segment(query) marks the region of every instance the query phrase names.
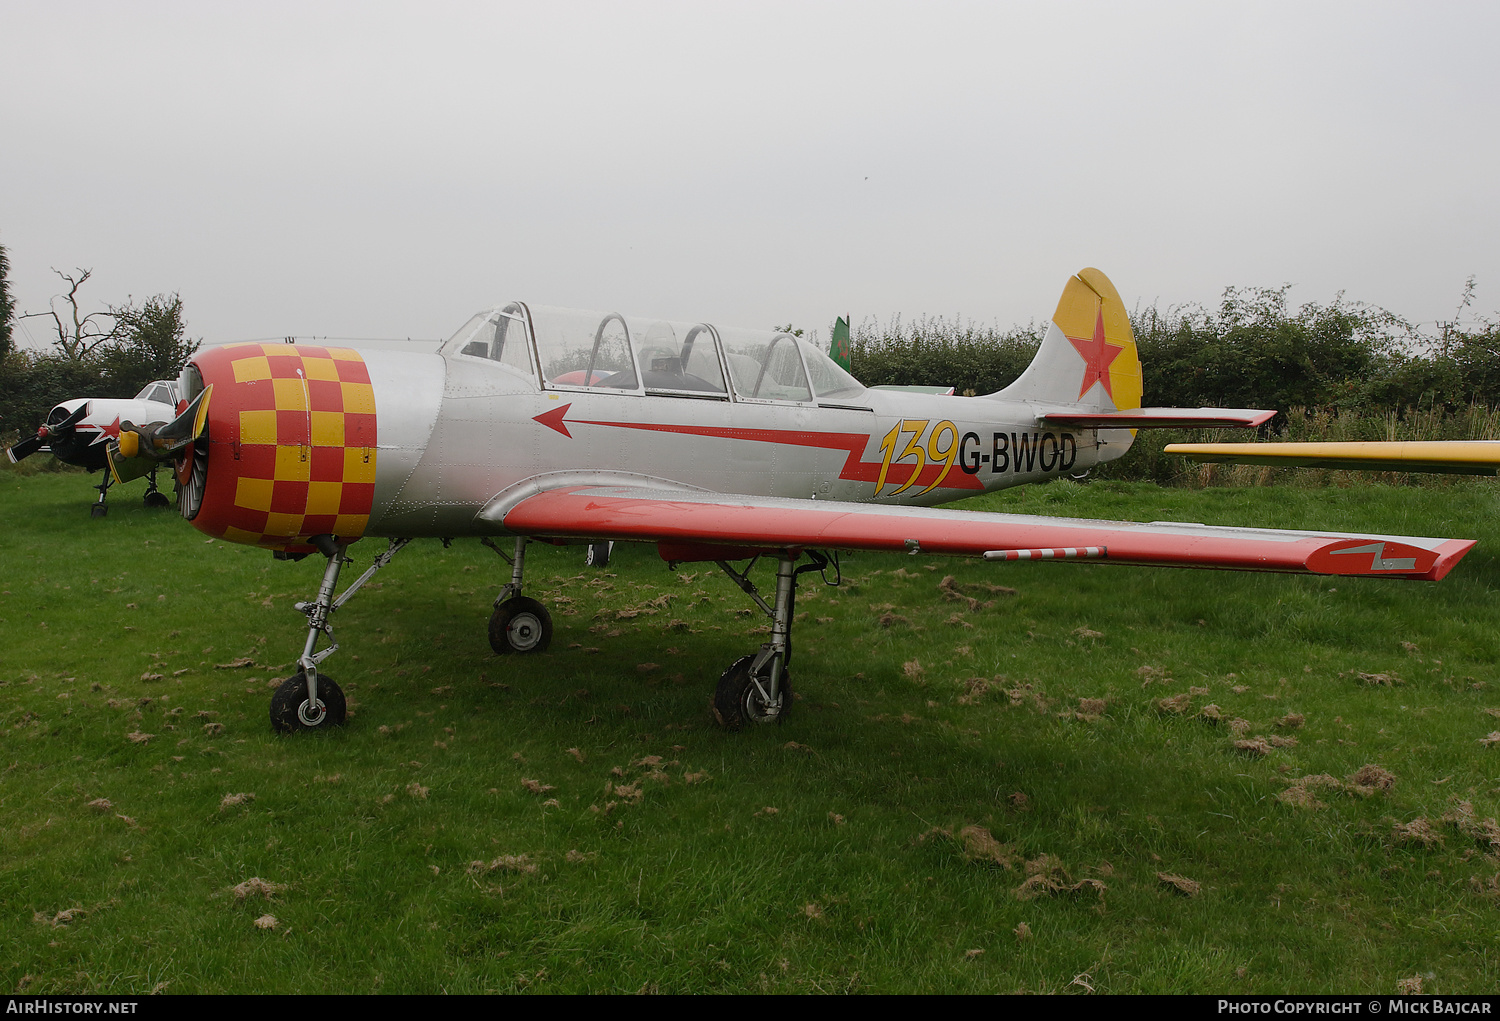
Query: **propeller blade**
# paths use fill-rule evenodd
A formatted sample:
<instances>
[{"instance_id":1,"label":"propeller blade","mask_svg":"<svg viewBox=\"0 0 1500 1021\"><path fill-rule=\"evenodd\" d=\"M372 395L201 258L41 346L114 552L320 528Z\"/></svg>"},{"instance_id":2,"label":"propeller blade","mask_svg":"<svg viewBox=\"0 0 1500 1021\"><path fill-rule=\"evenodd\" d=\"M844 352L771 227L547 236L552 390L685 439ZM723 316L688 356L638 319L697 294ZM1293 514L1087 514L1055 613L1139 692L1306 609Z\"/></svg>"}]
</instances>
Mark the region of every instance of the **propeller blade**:
<instances>
[{"instance_id":1,"label":"propeller blade","mask_svg":"<svg viewBox=\"0 0 1500 1021\"><path fill-rule=\"evenodd\" d=\"M46 427L53 433L72 430L88 413L90 405L85 403L69 414L62 422Z\"/></svg>"},{"instance_id":2,"label":"propeller blade","mask_svg":"<svg viewBox=\"0 0 1500 1021\"><path fill-rule=\"evenodd\" d=\"M35 453L45 445L49 445L52 438L72 432L74 428L87 414L89 405L86 401L62 420L54 424L45 424L39 428L34 436L19 442L6 451L11 462L15 463Z\"/></svg>"},{"instance_id":3,"label":"propeller blade","mask_svg":"<svg viewBox=\"0 0 1500 1021\"><path fill-rule=\"evenodd\" d=\"M40 435L33 435L32 437L22 440L7 450L9 460L14 464L36 452L44 445L45 441Z\"/></svg>"},{"instance_id":4,"label":"propeller blade","mask_svg":"<svg viewBox=\"0 0 1500 1021\"><path fill-rule=\"evenodd\" d=\"M202 391L170 422L137 426L127 421L120 423L120 437L109 445L106 455L112 475L117 482L126 482L147 474L157 463L168 460L205 434L210 400L213 387L209 385Z\"/></svg>"},{"instance_id":5,"label":"propeller blade","mask_svg":"<svg viewBox=\"0 0 1500 1021\"><path fill-rule=\"evenodd\" d=\"M206 429L208 409L213 388L211 384L202 391L169 423L156 430L155 436L160 440L170 441L166 447L158 446L158 450L173 450L201 437Z\"/></svg>"}]
</instances>

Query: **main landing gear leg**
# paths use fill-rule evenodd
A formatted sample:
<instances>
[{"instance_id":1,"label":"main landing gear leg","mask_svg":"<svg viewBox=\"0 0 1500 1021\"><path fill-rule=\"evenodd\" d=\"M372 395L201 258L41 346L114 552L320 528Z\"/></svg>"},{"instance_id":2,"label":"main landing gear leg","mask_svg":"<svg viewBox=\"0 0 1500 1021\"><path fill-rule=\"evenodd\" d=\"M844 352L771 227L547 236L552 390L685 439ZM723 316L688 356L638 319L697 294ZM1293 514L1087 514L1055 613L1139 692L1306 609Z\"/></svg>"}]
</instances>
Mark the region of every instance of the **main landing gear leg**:
<instances>
[{"instance_id":1,"label":"main landing gear leg","mask_svg":"<svg viewBox=\"0 0 1500 1021\"><path fill-rule=\"evenodd\" d=\"M791 632L794 613L797 575L808 570L822 570L830 561L816 551L806 551L813 562L795 567L796 553L783 554L778 559L774 607L766 603L748 577L749 567L741 574L723 561L716 562L772 620L771 639L756 653L741 657L726 670L719 681L712 702L712 710L719 724L727 730L738 730L747 723L769 724L779 722L789 710L793 700L789 668L792 650Z\"/></svg>"},{"instance_id":2,"label":"main landing gear leg","mask_svg":"<svg viewBox=\"0 0 1500 1021\"><path fill-rule=\"evenodd\" d=\"M143 497L143 502L146 507L155 509L164 508L170 505L171 501L166 495L159 490L157 482L157 471L159 466L152 466L148 481L148 488Z\"/></svg>"},{"instance_id":3,"label":"main landing gear leg","mask_svg":"<svg viewBox=\"0 0 1500 1021\"><path fill-rule=\"evenodd\" d=\"M106 467L103 471L103 477L100 483L93 487L100 493L97 502L91 506L90 514L92 518L99 518L107 516L108 508L106 501L107 492L113 481L111 471Z\"/></svg>"},{"instance_id":4,"label":"main landing gear leg","mask_svg":"<svg viewBox=\"0 0 1500 1021\"><path fill-rule=\"evenodd\" d=\"M796 567L797 553L784 553L778 558L774 606L766 603L748 577L753 559L742 574L723 561L716 562L770 618L772 623L771 640L761 646L759 652L742 657L726 670L718 683L711 706L717 720L724 729L738 730L747 723L767 724L780 722L790 709L793 699L789 668L792 651L792 630L798 576L809 571L825 572L831 564L837 567L837 560L815 550L803 550L810 562Z\"/></svg>"},{"instance_id":5,"label":"main landing gear leg","mask_svg":"<svg viewBox=\"0 0 1500 1021\"><path fill-rule=\"evenodd\" d=\"M548 647L553 633L553 625L549 612L540 602L520 595L523 583L525 548L529 540L524 537L516 537L513 557L507 557L494 543L487 540L481 540L510 562L512 569L511 582L503 587L496 599L488 630L489 643L497 654L541 653Z\"/></svg>"},{"instance_id":6,"label":"main landing gear leg","mask_svg":"<svg viewBox=\"0 0 1500 1021\"><path fill-rule=\"evenodd\" d=\"M341 690L328 675L319 672L318 665L339 648L329 622L333 613L411 540L392 539L387 550L376 557L370 568L337 598L333 597L342 565L353 562L344 555L347 544L338 542L332 535L319 535L309 540L328 560L316 601L296 603L294 608L307 616L308 632L297 673L282 683L271 699L270 716L273 729L283 732L343 725L346 718L346 699ZM323 650L315 651L320 635L326 635L330 644Z\"/></svg>"}]
</instances>

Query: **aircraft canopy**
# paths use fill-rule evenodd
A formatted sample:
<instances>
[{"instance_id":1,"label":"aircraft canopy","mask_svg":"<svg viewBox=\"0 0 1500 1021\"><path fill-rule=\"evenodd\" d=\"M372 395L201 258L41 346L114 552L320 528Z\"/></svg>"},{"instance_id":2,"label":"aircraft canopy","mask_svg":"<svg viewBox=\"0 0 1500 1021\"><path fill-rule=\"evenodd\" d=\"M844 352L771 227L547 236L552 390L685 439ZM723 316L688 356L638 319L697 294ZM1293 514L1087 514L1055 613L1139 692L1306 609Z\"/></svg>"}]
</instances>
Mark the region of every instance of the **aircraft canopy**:
<instances>
[{"instance_id":1,"label":"aircraft canopy","mask_svg":"<svg viewBox=\"0 0 1500 1021\"><path fill-rule=\"evenodd\" d=\"M866 389L815 345L787 332L716 327L710 324L629 317L620 314L513 303L477 314L444 345L444 355L489 360L550 390L604 390L729 400L782 401L848 400Z\"/></svg>"}]
</instances>

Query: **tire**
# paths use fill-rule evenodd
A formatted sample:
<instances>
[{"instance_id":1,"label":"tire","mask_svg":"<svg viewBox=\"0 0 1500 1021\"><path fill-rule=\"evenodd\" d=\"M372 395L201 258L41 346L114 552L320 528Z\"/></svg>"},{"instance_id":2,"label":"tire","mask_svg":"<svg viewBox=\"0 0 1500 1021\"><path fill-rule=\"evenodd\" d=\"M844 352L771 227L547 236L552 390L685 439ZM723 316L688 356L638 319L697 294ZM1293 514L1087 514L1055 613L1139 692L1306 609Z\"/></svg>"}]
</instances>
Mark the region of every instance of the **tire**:
<instances>
[{"instance_id":1,"label":"tire","mask_svg":"<svg viewBox=\"0 0 1500 1021\"><path fill-rule=\"evenodd\" d=\"M544 652L549 645L553 634L553 626L550 614L540 602L526 597L514 597L496 607L489 622L488 636L492 649L498 654L526 654Z\"/></svg>"},{"instance_id":2,"label":"tire","mask_svg":"<svg viewBox=\"0 0 1500 1021\"><path fill-rule=\"evenodd\" d=\"M154 490L145 494L143 499L144 505L148 508L157 509L169 507L172 501L165 494L158 490Z\"/></svg>"},{"instance_id":3,"label":"tire","mask_svg":"<svg viewBox=\"0 0 1500 1021\"><path fill-rule=\"evenodd\" d=\"M756 657L752 654L740 658L725 671L717 685L712 704L712 711L719 725L726 730L736 731L748 724L760 724L779 723L787 714L793 701L789 670L783 668L781 682L782 706L780 712L773 715L767 712L760 692L751 678L750 667Z\"/></svg>"},{"instance_id":4,"label":"tire","mask_svg":"<svg viewBox=\"0 0 1500 1021\"><path fill-rule=\"evenodd\" d=\"M284 733L306 730L320 730L344 725L347 714L346 698L340 688L324 673L318 672L318 700L324 708L320 716L310 723L300 710L306 705L308 695L306 675L300 670L280 685L272 697L270 705L270 719L273 730Z\"/></svg>"},{"instance_id":5,"label":"tire","mask_svg":"<svg viewBox=\"0 0 1500 1021\"><path fill-rule=\"evenodd\" d=\"M609 565L613 542L608 541L588 543L585 558L585 566L601 569Z\"/></svg>"},{"instance_id":6,"label":"tire","mask_svg":"<svg viewBox=\"0 0 1500 1021\"><path fill-rule=\"evenodd\" d=\"M91 518L101 518L107 516L108 510L108 505L101 503L96 503L91 506L90 513Z\"/></svg>"}]
</instances>

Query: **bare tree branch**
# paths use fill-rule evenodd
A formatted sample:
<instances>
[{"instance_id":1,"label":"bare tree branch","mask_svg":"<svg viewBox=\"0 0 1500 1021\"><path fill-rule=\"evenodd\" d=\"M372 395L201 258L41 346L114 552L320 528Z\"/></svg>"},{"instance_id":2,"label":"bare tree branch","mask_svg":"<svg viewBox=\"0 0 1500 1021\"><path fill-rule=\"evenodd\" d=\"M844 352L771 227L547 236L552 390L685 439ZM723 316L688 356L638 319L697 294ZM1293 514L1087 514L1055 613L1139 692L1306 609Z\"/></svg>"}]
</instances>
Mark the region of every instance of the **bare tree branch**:
<instances>
[{"instance_id":1,"label":"bare tree branch","mask_svg":"<svg viewBox=\"0 0 1500 1021\"><path fill-rule=\"evenodd\" d=\"M78 293L81 287L92 275L92 269L76 268L77 276L59 271L54 267L52 271L69 284L68 293L54 296L49 302L49 312L25 313L19 319L48 316L53 320L56 337L54 343L63 356L74 361L81 360L100 346L116 339L118 335L118 320L111 310L82 314L79 306ZM59 314L57 304L60 300L65 303L63 314ZM109 320L108 330L102 325L101 320Z\"/></svg>"}]
</instances>

